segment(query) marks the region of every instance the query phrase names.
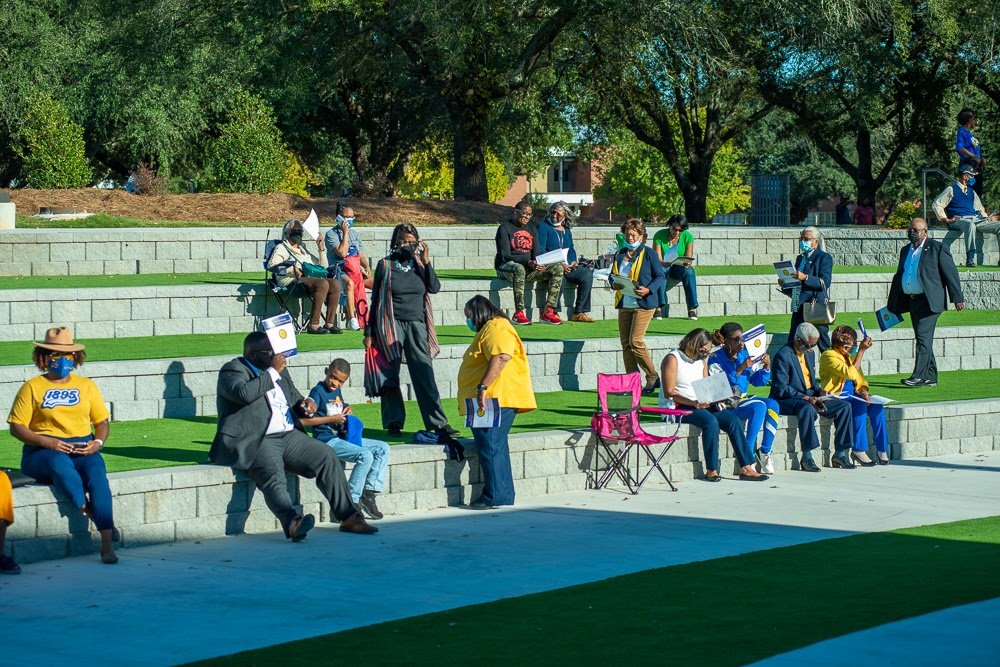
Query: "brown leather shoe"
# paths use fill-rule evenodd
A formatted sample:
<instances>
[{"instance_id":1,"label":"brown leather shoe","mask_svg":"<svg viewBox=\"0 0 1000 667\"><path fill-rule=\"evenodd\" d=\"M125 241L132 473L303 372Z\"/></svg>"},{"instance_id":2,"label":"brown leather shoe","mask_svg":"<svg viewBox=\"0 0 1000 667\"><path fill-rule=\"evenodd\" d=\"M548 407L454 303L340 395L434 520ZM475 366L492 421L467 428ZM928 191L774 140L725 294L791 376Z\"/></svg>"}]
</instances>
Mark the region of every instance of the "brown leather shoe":
<instances>
[{"instance_id":1,"label":"brown leather shoe","mask_svg":"<svg viewBox=\"0 0 1000 667\"><path fill-rule=\"evenodd\" d=\"M594 318L588 313L583 312L579 313L575 313L570 319L574 322L590 323L594 322Z\"/></svg>"},{"instance_id":2,"label":"brown leather shoe","mask_svg":"<svg viewBox=\"0 0 1000 667\"><path fill-rule=\"evenodd\" d=\"M340 522L339 531L344 532L363 534L373 534L378 532L378 528L367 523L360 512L357 512Z\"/></svg>"}]
</instances>

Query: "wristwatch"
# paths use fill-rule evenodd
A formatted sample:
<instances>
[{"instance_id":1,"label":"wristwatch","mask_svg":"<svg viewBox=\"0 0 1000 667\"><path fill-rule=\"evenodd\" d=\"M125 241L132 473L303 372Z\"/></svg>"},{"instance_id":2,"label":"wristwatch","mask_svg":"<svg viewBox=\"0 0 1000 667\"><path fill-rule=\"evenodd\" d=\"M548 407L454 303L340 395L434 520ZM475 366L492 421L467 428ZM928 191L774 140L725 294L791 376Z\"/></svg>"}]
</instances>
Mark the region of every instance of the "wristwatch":
<instances>
[{"instance_id":1,"label":"wristwatch","mask_svg":"<svg viewBox=\"0 0 1000 667\"><path fill-rule=\"evenodd\" d=\"M477 393L482 392L487 390L487 386L483 384L478 384L476 388L477 389Z\"/></svg>"}]
</instances>

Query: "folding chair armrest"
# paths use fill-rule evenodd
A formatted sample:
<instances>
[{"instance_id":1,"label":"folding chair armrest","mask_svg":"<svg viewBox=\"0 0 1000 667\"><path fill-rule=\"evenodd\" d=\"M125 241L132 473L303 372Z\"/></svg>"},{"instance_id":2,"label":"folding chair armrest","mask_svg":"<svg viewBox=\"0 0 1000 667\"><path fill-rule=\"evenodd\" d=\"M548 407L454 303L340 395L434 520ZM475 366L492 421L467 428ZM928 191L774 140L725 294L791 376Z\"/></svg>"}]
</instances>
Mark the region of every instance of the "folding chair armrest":
<instances>
[{"instance_id":1,"label":"folding chair armrest","mask_svg":"<svg viewBox=\"0 0 1000 667\"><path fill-rule=\"evenodd\" d=\"M640 406L638 409L640 413L644 413L668 416L685 416L690 414L691 410L684 410L669 408L650 407Z\"/></svg>"}]
</instances>

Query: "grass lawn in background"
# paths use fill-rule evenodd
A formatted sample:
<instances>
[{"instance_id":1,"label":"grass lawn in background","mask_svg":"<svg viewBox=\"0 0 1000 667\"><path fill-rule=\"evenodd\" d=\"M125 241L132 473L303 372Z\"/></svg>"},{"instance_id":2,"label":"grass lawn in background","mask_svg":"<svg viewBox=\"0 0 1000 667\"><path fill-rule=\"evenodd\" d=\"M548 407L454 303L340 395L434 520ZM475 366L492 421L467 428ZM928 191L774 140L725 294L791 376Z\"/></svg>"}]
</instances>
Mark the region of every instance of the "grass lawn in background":
<instances>
[{"instance_id":1,"label":"grass lawn in background","mask_svg":"<svg viewBox=\"0 0 1000 667\"><path fill-rule=\"evenodd\" d=\"M150 359L181 359L190 357L240 355L245 332L222 334L191 334L102 339L80 339L87 347L89 361L116 361ZM647 336L671 335L682 336L698 326L712 331L726 322L735 320L747 328L763 323L771 333L787 333L790 317L786 314L737 317L727 316L702 316L696 323L680 317L651 321ZM619 340L617 320L600 320L593 323L566 322L559 327L537 323L517 329L523 341L559 341L606 338ZM305 352L328 350L333 354L341 350L362 348L362 334L345 330L344 334L315 336L302 334L298 338L298 350ZM1000 324L1000 311L970 310L959 312L950 310L942 314L938 326L979 326ZM25 365L30 363L33 341L0 341L0 366ZM465 325L438 326L439 342L443 345L468 345L474 336ZM838 314L838 321L855 327L859 316L877 340L878 326L873 312ZM910 327L908 316L899 327Z\"/></svg>"},{"instance_id":2,"label":"grass lawn in background","mask_svg":"<svg viewBox=\"0 0 1000 667\"><path fill-rule=\"evenodd\" d=\"M113 275L59 276L6 276L0 284L0 289L41 289L50 288L73 289L104 288L127 288L157 286L174 286L200 284L262 284L263 270L255 272L231 273L128 274ZM723 265L725 266L699 266L697 270L699 276L754 275L773 275L772 267ZM437 271L441 280L496 280L496 272L486 269L457 269ZM840 266L834 270L846 273L894 273L895 266L866 266ZM997 267L978 266L973 268L960 267L961 271L976 272L997 272Z\"/></svg>"},{"instance_id":3,"label":"grass lawn in background","mask_svg":"<svg viewBox=\"0 0 1000 667\"><path fill-rule=\"evenodd\" d=\"M316 665L335 655L340 663L369 665L410 664L558 665L567 664L666 664L718 666L743 665L832 638L964 604L1000 597L1000 590L1000 516L850 536L655 569L561 589L388 622L195 663L199 665ZM851 568L861 554L867 565Z\"/></svg>"},{"instance_id":4,"label":"grass lawn in background","mask_svg":"<svg viewBox=\"0 0 1000 667\"><path fill-rule=\"evenodd\" d=\"M193 417L182 419L167 418L112 423L108 447L103 451L108 468L112 472L205 462L215 431L216 417ZM996 397L1000 374L998 369L940 372L937 388L907 388L898 383L905 374L869 377L873 393L889 397L901 404ZM596 391L566 391L535 394L539 409L517 416L512 432L519 433L542 430L588 428L597 404ZM376 403L353 403L353 410L366 425L365 435L394 444L408 442L413 432L422 427L416 402L410 400L406 405L408 417L406 436L390 437L380 427L380 406ZM19 468L21 444L5 431L0 433L0 467ZM453 397L441 401L451 424L462 429L465 436L471 436L458 415L457 402ZM753 393L767 396L768 388L753 388ZM657 398L643 398L644 405L657 405ZM360 382L360 369L356 369L354 381ZM311 387L299 387L306 395Z\"/></svg>"}]
</instances>

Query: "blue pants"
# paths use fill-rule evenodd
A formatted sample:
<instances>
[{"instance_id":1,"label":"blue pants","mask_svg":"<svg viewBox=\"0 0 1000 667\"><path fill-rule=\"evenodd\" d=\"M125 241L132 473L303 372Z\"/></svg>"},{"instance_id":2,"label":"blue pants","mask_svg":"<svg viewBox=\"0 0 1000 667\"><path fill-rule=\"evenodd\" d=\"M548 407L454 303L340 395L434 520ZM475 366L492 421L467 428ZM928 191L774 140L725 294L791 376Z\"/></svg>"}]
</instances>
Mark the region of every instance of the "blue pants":
<instances>
[{"instance_id":1,"label":"blue pants","mask_svg":"<svg viewBox=\"0 0 1000 667\"><path fill-rule=\"evenodd\" d=\"M834 422L834 441L835 451L840 452L850 449L853 444L853 432L851 407L848 402L840 399L833 399L823 403L824 413L817 413L816 409L807 401L800 399L783 399L777 401L780 415L797 416L799 437L802 450L805 454L819 447L820 443L815 426L819 416L830 419Z\"/></svg>"},{"instance_id":2,"label":"blue pants","mask_svg":"<svg viewBox=\"0 0 1000 667\"><path fill-rule=\"evenodd\" d=\"M666 298L667 285L672 287L678 283L682 285L688 310L693 310L698 308L696 273L692 267L685 267L678 265L671 265L667 271L667 278L660 290L661 312L661 317L669 317L669 305Z\"/></svg>"},{"instance_id":3,"label":"blue pants","mask_svg":"<svg viewBox=\"0 0 1000 667\"><path fill-rule=\"evenodd\" d=\"M848 401L851 405L854 434L853 450L857 452L868 452L869 446L866 421L870 420L877 451L885 453L889 452L886 420L883 405L868 403L862 399L852 395Z\"/></svg>"},{"instance_id":4,"label":"blue pants","mask_svg":"<svg viewBox=\"0 0 1000 667\"><path fill-rule=\"evenodd\" d=\"M334 438L326 442L341 460L354 463L348 482L349 488L353 502L357 503L365 489L379 492L383 490L390 451L389 445L382 441L362 437L362 421L350 414L347 419L347 428L346 439Z\"/></svg>"},{"instance_id":5,"label":"blue pants","mask_svg":"<svg viewBox=\"0 0 1000 667\"><path fill-rule=\"evenodd\" d=\"M483 486L481 501L489 505L514 505L515 494L510 460L508 436L517 412L512 408L501 408L500 426L493 428L471 428L473 437L477 446L479 462L482 470Z\"/></svg>"},{"instance_id":6,"label":"blue pants","mask_svg":"<svg viewBox=\"0 0 1000 667\"><path fill-rule=\"evenodd\" d=\"M763 427L764 430L763 437L760 449L765 453L771 452L778 424L778 403L770 398L751 397L742 400L734 410L741 421L746 421L746 438L750 451L753 452L756 447L758 435Z\"/></svg>"},{"instance_id":7,"label":"blue pants","mask_svg":"<svg viewBox=\"0 0 1000 667\"><path fill-rule=\"evenodd\" d=\"M27 445L23 448L21 464L22 472L44 484L52 484L70 498L75 507L80 508L89 503L98 530L109 530L114 527L111 492L107 478L105 462L99 452L86 456L74 455L34 446Z\"/></svg>"},{"instance_id":8,"label":"blue pants","mask_svg":"<svg viewBox=\"0 0 1000 667\"><path fill-rule=\"evenodd\" d=\"M731 409L714 412L704 409L695 409L691 413L680 418L682 423L686 423L697 427L702 430L702 441L706 470L719 470L719 460L718 447L720 430L727 433L734 450L735 456L741 466L750 465L753 459L743 431L742 424L735 411Z\"/></svg>"}]
</instances>

